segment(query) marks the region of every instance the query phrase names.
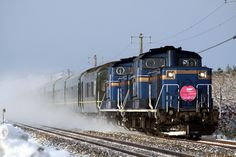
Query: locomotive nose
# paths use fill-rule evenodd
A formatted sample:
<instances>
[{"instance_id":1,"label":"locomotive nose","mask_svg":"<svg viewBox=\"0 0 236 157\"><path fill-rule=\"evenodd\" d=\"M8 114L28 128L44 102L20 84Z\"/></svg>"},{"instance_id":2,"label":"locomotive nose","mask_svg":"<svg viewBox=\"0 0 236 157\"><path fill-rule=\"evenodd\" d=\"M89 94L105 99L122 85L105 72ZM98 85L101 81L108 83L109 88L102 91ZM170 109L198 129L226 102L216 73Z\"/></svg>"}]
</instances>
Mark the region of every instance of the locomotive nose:
<instances>
[{"instance_id":1,"label":"locomotive nose","mask_svg":"<svg viewBox=\"0 0 236 157\"><path fill-rule=\"evenodd\" d=\"M196 98L196 94L197 94L196 90L193 86L189 85L187 86L183 86L180 91L180 96L182 100L187 101L192 101Z\"/></svg>"}]
</instances>

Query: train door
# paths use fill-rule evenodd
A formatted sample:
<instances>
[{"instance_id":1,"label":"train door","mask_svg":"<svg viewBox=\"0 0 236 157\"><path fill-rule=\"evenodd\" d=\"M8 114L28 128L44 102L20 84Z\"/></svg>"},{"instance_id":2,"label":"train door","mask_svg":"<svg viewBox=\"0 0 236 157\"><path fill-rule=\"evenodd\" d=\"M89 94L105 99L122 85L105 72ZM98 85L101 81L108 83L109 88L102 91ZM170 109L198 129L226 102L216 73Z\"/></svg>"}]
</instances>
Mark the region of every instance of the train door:
<instances>
[{"instance_id":1,"label":"train door","mask_svg":"<svg viewBox=\"0 0 236 157\"><path fill-rule=\"evenodd\" d=\"M102 69L102 70L98 72L97 77L96 90L96 94L97 106L100 106L105 99L106 93L106 83L108 80L108 74L107 69Z\"/></svg>"}]
</instances>

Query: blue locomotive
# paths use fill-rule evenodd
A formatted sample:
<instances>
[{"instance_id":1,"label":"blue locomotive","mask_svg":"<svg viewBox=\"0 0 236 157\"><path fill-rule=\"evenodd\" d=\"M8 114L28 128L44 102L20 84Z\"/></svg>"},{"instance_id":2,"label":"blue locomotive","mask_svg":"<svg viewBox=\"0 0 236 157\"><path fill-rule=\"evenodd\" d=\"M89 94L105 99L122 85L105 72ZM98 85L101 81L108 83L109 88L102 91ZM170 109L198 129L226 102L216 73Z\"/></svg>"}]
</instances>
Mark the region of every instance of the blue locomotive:
<instances>
[{"instance_id":1,"label":"blue locomotive","mask_svg":"<svg viewBox=\"0 0 236 157\"><path fill-rule=\"evenodd\" d=\"M212 73L212 69L202 66L201 57L196 53L169 46L153 49L148 52L130 58L120 59L122 60L107 63L87 70L80 75L63 78L47 85L46 95L57 104L64 104L74 106L82 113L94 115L98 114L107 116L110 119L119 123L128 128L133 128L144 131L153 132L161 132L182 131L188 135L202 135L211 134L216 130L218 122L218 109L213 106L211 77Z\"/></svg>"}]
</instances>

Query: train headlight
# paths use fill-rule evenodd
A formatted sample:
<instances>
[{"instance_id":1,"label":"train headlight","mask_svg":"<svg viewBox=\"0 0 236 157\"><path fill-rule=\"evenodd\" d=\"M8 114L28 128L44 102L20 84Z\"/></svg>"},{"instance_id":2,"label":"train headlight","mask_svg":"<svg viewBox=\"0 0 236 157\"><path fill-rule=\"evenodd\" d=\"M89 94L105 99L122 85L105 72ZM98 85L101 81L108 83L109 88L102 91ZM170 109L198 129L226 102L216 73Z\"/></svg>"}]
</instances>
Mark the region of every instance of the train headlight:
<instances>
[{"instance_id":1,"label":"train headlight","mask_svg":"<svg viewBox=\"0 0 236 157\"><path fill-rule=\"evenodd\" d=\"M173 71L169 71L165 72L167 73L167 78L170 79L174 79L175 77L175 72Z\"/></svg>"},{"instance_id":2,"label":"train headlight","mask_svg":"<svg viewBox=\"0 0 236 157\"><path fill-rule=\"evenodd\" d=\"M198 73L198 77L201 79L203 79L207 78L207 71L201 71Z\"/></svg>"}]
</instances>

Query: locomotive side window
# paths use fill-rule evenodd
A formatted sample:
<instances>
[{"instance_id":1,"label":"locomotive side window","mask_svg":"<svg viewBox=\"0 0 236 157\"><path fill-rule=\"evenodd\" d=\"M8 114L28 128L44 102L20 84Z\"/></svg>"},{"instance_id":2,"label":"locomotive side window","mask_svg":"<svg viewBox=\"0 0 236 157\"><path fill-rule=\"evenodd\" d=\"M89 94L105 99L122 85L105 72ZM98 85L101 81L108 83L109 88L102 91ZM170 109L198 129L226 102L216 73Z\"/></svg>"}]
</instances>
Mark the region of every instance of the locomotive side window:
<instances>
[{"instance_id":1,"label":"locomotive side window","mask_svg":"<svg viewBox=\"0 0 236 157\"><path fill-rule=\"evenodd\" d=\"M86 83L86 97L89 97L89 83Z\"/></svg>"},{"instance_id":2,"label":"locomotive side window","mask_svg":"<svg viewBox=\"0 0 236 157\"><path fill-rule=\"evenodd\" d=\"M146 67L151 67L149 68L154 67L155 67L156 62L155 61L154 59L147 59L145 62Z\"/></svg>"},{"instance_id":3,"label":"locomotive side window","mask_svg":"<svg viewBox=\"0 0 236 157\"><path fill-rule=\"evenodd\" d=\"M188 66L188 59L183 59L182 63L181 61L182 65L183 66Z\"/></svg>"},{"instance_id":4,"label":"locomotive side window","mask_svg":"<svg viewBox=\"0 0 236 157\"><path fill-rule=\"evenodd\" d=\"M198 60L194 58L179 58L178 61L178 66L192 66L193 67L198 66Z\"/></svg>"},{"instance_id":5,"label":"locomotive side window","mask_svg":"<svg viewBox=\"0 0 236 157\"><path fill-rule=\"evenodd\" d=\"M197 66L197 63L196 59L189 59L189 66Z\"/></svg>"},{"instance_id":6,"label":"locomotive side window","mask_svg":"<svg viewBox=\"0 0 236 157\"><path fill-rule=\"evenodd\" d=\"M95 95L94 92L94 82L91 82L91 96L93 97Z\"/></svg>"},{"instance_id":7,"label":"locomotive side window","mask_svg":"<svg viewBox=\"0 0 236 157\"><path fill-rule=\"evenodd\" d=\"M165 66L165 58L148 58L144 60L143 63L144 68L157 68L163 66Z\"/></svg>"},{"instance_id":8,"label":"locomotive side window","mask_svg":"<svg viewBox=\"0 0 236 157\"><path fill-rule=\"evenodd\" d=\"M95 93L95 89L94 84L95 86L94 82L87 82L85 85L85 97L94 97L95 96L94 91Z\"/></svg>"}]
</instances>

